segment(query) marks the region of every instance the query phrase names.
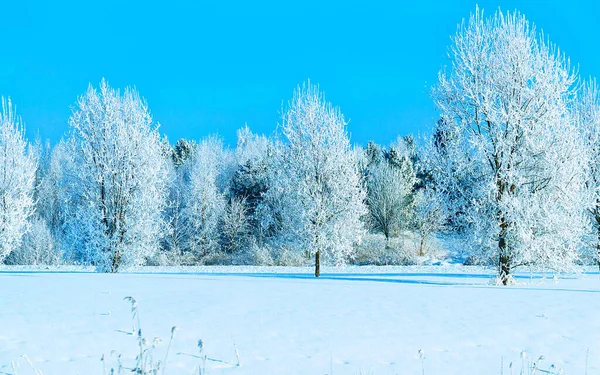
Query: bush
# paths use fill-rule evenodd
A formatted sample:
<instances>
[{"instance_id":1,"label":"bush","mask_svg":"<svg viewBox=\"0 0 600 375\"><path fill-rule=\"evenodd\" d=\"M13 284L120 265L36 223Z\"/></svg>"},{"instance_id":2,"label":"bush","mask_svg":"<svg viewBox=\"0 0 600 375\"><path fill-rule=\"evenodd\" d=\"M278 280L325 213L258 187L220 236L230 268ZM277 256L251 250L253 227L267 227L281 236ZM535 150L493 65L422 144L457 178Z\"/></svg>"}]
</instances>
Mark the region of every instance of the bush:
<instances>
[{"instance_id":1,"label":"bush","mask_svg":"<svg viewBox=\"0 0 600 375\"><path fill-rule=\"evenodd\" d=\"M280 247L277 252L275 256L275 266L306 266L311 264L311 262L306 256L286 247Z\"/></svg>"},{"instance_id":2,"label":"bush","mask_svg":"<svg viewBox=\"0 0 600 375\"><path fill-rule=\"evenodd\" d=\"M3 262L8 265L57 265L64 264L63 252L59 251L52 234L44 220L37 216L34 216L31 221L31 228L24 236L21 245L11 253Z\"/></svg>"},{"instance_id":3,"label":"bush","mask_svg":"<svg viewBox=\"0 0 600 375\"><path fill-rule=\"evenodd\" d=\"M272 250L268 245L260 246L254 242L250 249L250 255L252 264L259 266L273 266L275 263L272 254Z\"/></svg>"},{"instance_id":4,"label":"bush","mask_svg":"<svg viewBox=\"0 0 600 375\"><path fill-rule=\"evenodd\" d=\"M411 231L404 231L394 238L390 238L387 242L383 235L378 233L373 233L366 235L361 244L356 247L355 256L351 260L351 264L362 265L414 265L422 263L432 259L430 258L438 259L445 256L445 251L441 249L440 243L435 239L431 239L426 243L425 250L425 257L418 256L420 244L420 237L415 233Z\"/></svg>"}]
</instances>

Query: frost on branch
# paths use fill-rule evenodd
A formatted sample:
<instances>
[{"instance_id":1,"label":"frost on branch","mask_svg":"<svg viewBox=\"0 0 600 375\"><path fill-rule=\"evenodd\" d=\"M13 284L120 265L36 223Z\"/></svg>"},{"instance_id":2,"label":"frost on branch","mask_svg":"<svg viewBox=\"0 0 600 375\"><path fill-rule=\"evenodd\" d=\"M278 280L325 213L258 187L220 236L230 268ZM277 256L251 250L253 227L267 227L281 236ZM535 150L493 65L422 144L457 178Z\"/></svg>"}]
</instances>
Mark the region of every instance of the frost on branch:
<instances>
[{"instance_id":1,"label":"frost on branch","mask_svg":"<svg viewBox=\"0 0 600 375\"><path fill-rule=\"evenodd\" d=\"M475 255L484 261L497 265L502 280L506 282L511 271L519 265L536 265L558 270L568 269L577 257L578 242L585 227L584 213L585 203L580 201L584 185L584 170L585 158L580 135L575 126L571 106L575 78L564 55L542 35L519 13L497 13L486 19L478 9L466 23L460 25L449 52L453 64L448 72L442 71L434 91L435 100L443 118L431 149L435 155L434 173L438 191L454 213L451 219L469 233Z\"/></svg>"},{"instance_id":2,"label":"frost on branch","mask_svg":"<svg viewBox=\"0 0 600 375\"><path fill-rule=\"evenodd\" d=\"M364 204L365 192L350 143L345 129L346 123L340 111L325 100L318 87L309 83L296 90L283 116L281 128L284 139L278 142L275 148L270 173L271 186L268 192L266 205L271 205L273 214L271 222L278 230L276 237L280 245L295 248L299 253L313 254L319 251L326 261L344 263L353 253L353 246L360 241L364 232L361 217L366 214L366 208Z\"/></svg>"},{"instance_id":3,"label":"frost on branch","mask_svg":"<svg viewBox=\"0 0 600 375\"><path fill-rule=\"evenodd\" d=\"M68 142L76 170L66 174L75 188L69 202L69 214L66 221L68 242L75 256L80 261L96 265L100 271L117 272L122 266L142 264L157 251L163 222L162 212L165 206L167 193L167 159L163 152L157 125L153 124L147 105L135 90L128 88L122 93L112 88L103 79L99 91L90 86L85 94L80 97L70 119L73 140Z\"/></svg>"}]
</instances>

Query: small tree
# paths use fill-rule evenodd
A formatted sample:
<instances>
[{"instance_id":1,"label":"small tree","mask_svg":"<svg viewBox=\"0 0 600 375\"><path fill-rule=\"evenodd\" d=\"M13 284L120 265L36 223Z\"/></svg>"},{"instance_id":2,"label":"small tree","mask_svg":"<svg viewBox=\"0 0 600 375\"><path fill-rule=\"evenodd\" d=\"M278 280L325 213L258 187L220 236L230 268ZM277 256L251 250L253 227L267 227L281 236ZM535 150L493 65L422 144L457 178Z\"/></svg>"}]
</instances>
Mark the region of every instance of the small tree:
<instances>
[{"instance_id":1,"label":"small tree","mask_svg":"<svg viewBox=\"0 0 600 375\"><path fill-rule=\"evenodd\" d=\"M445 219L442 203L438 200L439 198L431 189L426 188L418 190L415 195L415 207L413 221L420 238L418 256L425 256L426 241L431 235L439 231L444 227Z\"/></svg>"},{"instance_id":2,"label":"small tree","mask_svg":"<svg viewBox=\"0 0 600 375\"><path fill-rule=\"evenodd\" d=\"M266 137L253 134L247 126L237 131L237 143L235 152L237 165L237 168L231 180L229 191L230 197L245 201L249 230L254 238L261 238L260 227L260 218L256 211L263 201L265 193L268 189L268 168L267 155L270 144Z\"/></svg>"},{"instance_id":3,"label":"small tree","mask_svg":"<svg viewBox=\"0 0 600 375\"><path fill-rule=\"evenodd\" d=\"M225 208L222 220L221 230L223 238L223 243L224 247L228 253L232 254L237 252L244 247L244 243L247 238L249 229L248 216L248 210L246 205L246 201L242 198L233 197L227 204Z\"/></svg>"},{"instance_id":4,"label":"small tree","mask_svg":"<svg viewBox=\"0 0 600 375\"><path fill-rule=\"evenodd\" d=\"M382 232L388 241L391 236L396 236L401 227L408 227L411 219L414 204L413 195L413 189L416 182L416 177L413 169L410 160L406 158L400 158L395 165L385 161L377 164L370 168L367 179L367 197L366 201L369 209L371 222L373 228Z\"/></svg>"}]
</instances>

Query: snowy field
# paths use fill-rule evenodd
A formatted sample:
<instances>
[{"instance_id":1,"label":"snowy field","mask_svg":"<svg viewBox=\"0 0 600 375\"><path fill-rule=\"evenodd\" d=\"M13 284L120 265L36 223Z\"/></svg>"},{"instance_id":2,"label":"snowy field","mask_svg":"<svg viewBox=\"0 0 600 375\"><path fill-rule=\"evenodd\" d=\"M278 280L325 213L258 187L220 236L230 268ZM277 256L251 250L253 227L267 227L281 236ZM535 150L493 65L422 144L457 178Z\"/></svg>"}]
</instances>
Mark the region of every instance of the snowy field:
<instances>
[{"instance_id":1,"label":"snowy field","mask_svg":"<svg viewBox=\"0 0 600 375\"><path fill-rule=\"evenodd\" d=\"M172 325L178 326L166 366L166 374L195 374L199 365L197 341L203 339L206 374L374 374L495 374L511 374L519 374L524 363L533 363L541 356L540 373L600 374L600 280L597 272L553 280L538 274L520 274L518 286L498 287L491 285L492 273L477 268L432 266L328 269L321 279L311 278L310 269L288 268L197 268L189 270L146 269L146 273L103 274L80 272L76 268L60 272L46 272L9 268L0 268L0 374L14 374L11 362L15 362L18 374L34 374L24 355L44 374L103 374L101 355L105 355L107 369L116 362L116 354L121 352L124 366L133 365L137 347L132 331L131 306L123 297L134 296L139 302L139 315L144 336L163 338L157 350L157 356L164 356Z\"/></svg>"}]
</instances>

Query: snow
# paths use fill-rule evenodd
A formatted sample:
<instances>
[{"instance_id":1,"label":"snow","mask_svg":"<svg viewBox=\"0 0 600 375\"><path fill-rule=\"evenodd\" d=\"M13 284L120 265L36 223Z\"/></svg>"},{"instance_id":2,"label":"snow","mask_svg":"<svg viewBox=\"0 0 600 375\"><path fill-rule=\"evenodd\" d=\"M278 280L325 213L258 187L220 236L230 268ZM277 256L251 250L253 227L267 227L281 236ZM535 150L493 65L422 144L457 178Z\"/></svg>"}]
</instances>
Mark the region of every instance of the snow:
<instances>
[{"instance_id":1,"label":"snow","mask_svg":"<svg viewBox=\"0 0 600 375\"><path fill-rule=\"evenodd\" d=\"M132 332L131 305L122 299L128 295L137 298L144 337L151 339L159 335L163 340L158 349L159 357L164 355L172 325L178 326L166 367L166 374L193 374L200 361L196 358L198 338L204 341L207 374L421 374L423 365L425 374L469 374L500 373L503 362L505 374L510 374L509 363L513 361L513 373L518 374L522 365L521 352L525 351L525 362L534 362L542 355L541 370L574 374L600 372L600 279L597 272L563 276L558 280L538 274L517 274L518 286L493 286L494 271L462 266L429 266L425 267L369 267L325 268L323 278L314 279L309 268L247 267L196 267L189 269L143 268L120 274L91 273L76 267L54 270L2 267L0 271L0 373L12 374L11 361L19 361L22 374L34 374L21 356L25 354L43 374L102 374L101 355L114 362L111 350L122 354L125 366L132 365L138 348ZM237 363L235 348L239 351L240 367ZM424 353L423 362L419 357L419 349Z\"/></svg>"}]
</instances>

